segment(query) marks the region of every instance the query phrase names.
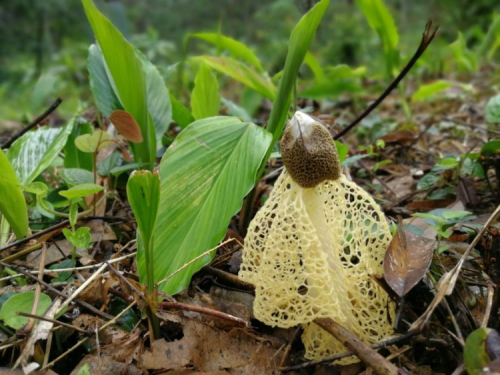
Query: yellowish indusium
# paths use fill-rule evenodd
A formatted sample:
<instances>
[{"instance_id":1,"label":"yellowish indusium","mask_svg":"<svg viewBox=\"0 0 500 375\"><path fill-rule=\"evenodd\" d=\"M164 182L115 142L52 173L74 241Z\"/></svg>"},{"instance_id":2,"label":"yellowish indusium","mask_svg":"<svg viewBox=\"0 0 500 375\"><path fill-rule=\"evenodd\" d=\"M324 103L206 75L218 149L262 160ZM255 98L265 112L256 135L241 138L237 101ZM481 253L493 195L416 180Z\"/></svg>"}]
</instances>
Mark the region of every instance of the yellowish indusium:
<instances>
[{"instance_id":1,"label":"yellowish indusium","mask_svg":"<svg viewBox=\"0 0 500 375\"><path fill-rule=\"evenodd\" d=\"M298 111L286 127L281 143L281 150L285 169L277 181L269 198L250 224L246 238L242 264L239 276L256 287L254 306L254 316L266 324L285 328L302 324L304 328L302 338L308 359L321 359L347 350L342 344L312 321L316 318L331 318L355 334L366 343L371 344L392 334L392 319L394 315L394 305L385 292L373 279L373 275L381 278L383 257L391 239L389 227L379 207L370 195L342 174L334 142L326 128L306 114ZM357 361L354 356L340 361L345 364Z\"/></svg>"}]
</instances>

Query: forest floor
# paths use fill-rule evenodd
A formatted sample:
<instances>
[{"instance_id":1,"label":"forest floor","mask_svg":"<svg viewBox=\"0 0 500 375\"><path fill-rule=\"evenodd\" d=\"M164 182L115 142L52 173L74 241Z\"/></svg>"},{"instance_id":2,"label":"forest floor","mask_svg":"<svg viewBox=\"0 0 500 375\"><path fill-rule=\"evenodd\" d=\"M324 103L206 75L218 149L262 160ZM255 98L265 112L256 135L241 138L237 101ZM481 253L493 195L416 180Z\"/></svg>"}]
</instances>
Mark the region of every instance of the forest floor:
<instances>
[{"instance_id":1,"label":"forest floor","mask_svg":"<svg viewBox=\"0 0 500 375\"><path fill-rule=\"evenodd\" d=\"M378 352L411 374L464 374L464 349L466 340L473 331L485 326L484 338L500 326L498 286L500 279L500 225L495 214L500 198L500 153L489 154L482 148L492 139L499 139L500 129L485 122L485 106L491 95L487 71L467 78L475 87L474 93L451 87L439 98L411 104L411 119L404 115L398 95L392 93L377 110L342 142L349 144L348 175L375 198L388 218L396 222L399 215L407 226L407 247L433 263L411 259L420 275L414 287L403 297L387 287L397 304L398 313L393 340ZM69 374L252 374L368 374L372 371L362 362L341 367L329 360L309 361L304 358L304 347L300 340L301 328L271 328L254 319L252 311L254 293L251 287L238 279L244 240L237 214L233 219L213 261L194 276L189 289L173 297L164 295L158 311L162 338L151 343L145 312L145 297L138 280L135 258L135 221L123 190L122 197L85 220L91 231L93 246L79 255L78 266L63 277L55 272L46 274L41 288L54 298L72 294L73 300L65 314L56 321L49 319L44 329L54 329L47 340L37 340L35 330L18 332L2 338L2 366L11 366L23 356L33 356L46 373ZM64 265L72 247L61 233L64 224L55 223L47 231L36 233L30 241L2 251L2 259L39 244L42 248L12 262L12 271L36 271L42 263ZM339 123L347 123L361 110L359 102L346 101L330 104L305 101L298 104L315 109L312 114L326 123L335 135ZM282 167L281 159L272 159L266 174L260 182L254 211L269 195ZM0 288L0 296L39 289L36 276L24 285L12 281ZM485 349L483 341L470 349L493 360L499 355L498 341ZM430 213L444 219L441 227L430 217L414 217L414 213ZM425 250L417 246L409 233L429 241ZM455 284L439 282L445 275L456 275ZM385 278L405 278L403 274L391 274ZM431 307L424 323L419 318ZM364 103L376 99L374 95L363 98ZM260 115L264 122L267 113L264 107ZM21 370L6 370L1 373L16 373ZM439 234L447 230L445 238Z\"/></svg>"}]
</instances>

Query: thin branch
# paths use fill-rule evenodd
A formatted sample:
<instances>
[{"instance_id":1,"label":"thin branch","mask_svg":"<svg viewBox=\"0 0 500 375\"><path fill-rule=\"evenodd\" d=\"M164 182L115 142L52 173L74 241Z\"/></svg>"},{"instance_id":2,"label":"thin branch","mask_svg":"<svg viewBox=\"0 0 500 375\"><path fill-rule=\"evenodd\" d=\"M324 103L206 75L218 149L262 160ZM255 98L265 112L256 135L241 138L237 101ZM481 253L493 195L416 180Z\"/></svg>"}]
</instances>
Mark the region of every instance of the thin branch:
<instances>
[{"instance_id":1,"label":"thin branch","mask_svg":"<svg viewBox=\"0 0 500 375\"><path fill-rule=\"evenodd\" d=\"M67 298L71 297L55 288L51 285L42 280L39 280L38 277L13 264L7 264L0 261L0 266L12 269L17 272L22 274L27 277L34 280L44 286L45 288L59 296L65 299L69 299ZM83 301L77 299L73 301L82 307L83 307L106 320L111 320L115 318L112 315L102 312L93 306Z\"/></svg>"},{"instance_id":2,"label":"thin branch","mask_svg":"<svg viewBox=\"0 0 500 375\"><path fill-rule=\"evenodd\" d=\"M39 320L45 321L58 325L74 330L87 335L91 334L94 332L84 330L76 326L63 322L49 318L42 316L21 312L17 312L17 315L34 319Z\"/></svg>"},{"instance_id":3,"label":"thin branch","mask_svg":"<svg viewBox=\"0 0 500 375\"><path fill-rule=\"evenodd\" d=\"M46 234L54 231L60 229L69 225L69 220L65 220L61 222L43 230L36 233L30 236L17 241L0 248L0 253L12 248L23 244L39 237Z\"/></svg>"},{"instance_id":4,"label":"thin branch","mask_svg":"<svg viewBox=\"0 0 500 375\"><path fill-rule=\"evenodd\" d=\"M30 130L36 126L47 117L61 104L62 100L61 98L57 98L55 102L44 112L36 118L30 123L15 134L9 139L1 145L2 149L8 148L18 139Z\"/></svg>"},{"instance_id":5,"label":"thin branch","mask_svg":"<svg viewBox=\"0 0 500 375\"><path fill-rule=\"evenodd\" d=\"M351 130L368 115L390 94L393 89L397 87L400 82L406 75L425 51L434 38L439 27L436 27L431 34L432 21L428 21L419 46L416 52L399 74L378 99L373 102L358 118L334 136L335 140L339 139Z\"/></svg>"},{"instance_id":6,"label":"thin branch","mask_svg":"<svg viewBox=\"0 0 500 375\"><path fill-rule=\"evenodd\" d=\"M163 308L172 308L181 310L186 311L191 311L196 312L207 315L213 316L217 318L231 321L236 323L245 327L249 327L249 323L241 318L228 314L222 312L217 310L211 309L201 306L191 305L174 301L169 301L167 302L162 302L158 305Z\"/></svg>"}]
</instances>

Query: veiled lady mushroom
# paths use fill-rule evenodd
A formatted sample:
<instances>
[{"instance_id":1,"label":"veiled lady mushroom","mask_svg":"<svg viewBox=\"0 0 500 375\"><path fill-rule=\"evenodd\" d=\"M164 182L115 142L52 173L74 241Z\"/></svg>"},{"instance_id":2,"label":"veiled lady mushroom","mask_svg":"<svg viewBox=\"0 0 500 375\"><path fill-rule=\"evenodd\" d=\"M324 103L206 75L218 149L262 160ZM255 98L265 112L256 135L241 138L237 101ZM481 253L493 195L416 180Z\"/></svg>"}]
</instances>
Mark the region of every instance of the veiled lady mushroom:
<instances>
[{"instance_id":1,"label":"veiled lady mushroom","mask_svg":"<svg viewBox=\"0 0 500 375\"><path fill-rule=\"evenodd\" d=\"M286 168L278 179L269 198L250 224L246 238L242 264L239 276L256 287L256 297L254 303L254 316L267 325L287 328L301 324L305 327L302 338L306 351L305 358L320 359L346 350L342 344L313 322L315 318L331 318L355 334L365 343L370 344L390 335L392 331L391 322L394 315L394 305L385 292L373 279L371 275L382 276L384 253L391 239L389 227L384 216L376 202L362 189L342 175L334 142L326 128L304 113L297 111L285 130L281 143L281 153ZM358 361L354 356L341 361L347 363Z\"/></svg>"}]
</instances>

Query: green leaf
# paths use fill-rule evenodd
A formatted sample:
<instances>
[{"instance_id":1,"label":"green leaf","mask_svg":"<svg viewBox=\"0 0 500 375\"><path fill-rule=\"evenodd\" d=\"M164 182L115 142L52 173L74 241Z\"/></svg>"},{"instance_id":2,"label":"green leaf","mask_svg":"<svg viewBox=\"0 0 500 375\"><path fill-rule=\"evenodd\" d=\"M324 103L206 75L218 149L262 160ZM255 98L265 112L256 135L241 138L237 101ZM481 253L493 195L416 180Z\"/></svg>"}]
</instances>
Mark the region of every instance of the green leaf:
<instances>
[{"instance_id":1,"label":"green leaf","mask_svg":"<svg viewBox=\"0 0 500 375\"><path fill-rule=\"evenodd\" d=\"M212 71L209 66L202 62L195 79L195 85L191 97L192 116L197 120L218 115L221 101L219 91L219 87L216 76Z\"/></svg>"},{"instance_id":2,"label":"green leaf","mask_svg":"<svg viewBox=\"0 0 500 375\"><path fill-rule=\"evenodd\" d=\"M38 196L43 197L48 194L48 189L47 185L41 182L33 182L25 186L24 185L24 190L25 190Z\"/></svg>"},{"instance_id":3,"label":"green leaf","mask_svg":"<svg viewBox=\"0 0 500 375\"><path fill-rule=\"evenodd\" d=\"M147 102L146 82L141 61L137 55L133 46L129 44L116 27L104 16L100 13L91 0L82 0L85 12L101 50L107 68L108 77L124 110L132 115L141 128L141 132L144 138L143 143L130 144L137 162L146 162L148 167L152 169L155 158L156 146L155 130L152 119L148 111Z\"/></svg>"},{"instance_id":4,"label":"green leaf","mask_svg":"<svg viewBox=\"0 0 500 375\"><path fill-rule=\"evenodd\" d=\"M251 123L245 123L233 117L214 117L197 121L181 132L165 154L160 164L161 194L154 243L153 259L155 280L161 280L204 252L216 246L224 236L232 216L240 209L244 197L254 185L257 170L271 141L271 136L267 131ZM160 290L172 295L186 288L189 284L191 276L213 258L213 254L194 262L159 287ZM138 254L139 275L145 275L145 259Z\"/></svg>"},{"instance_id":5,"label":"green leaf","mask_svg":"<svg viewBox=\"0 0 500 375\"><path fill-rule=\"evenodd\" d=\"M217 49L225 50L231 54L231 56L237 59L241 59L255 67L258 71L263 71L262 65L260 61L251 49L244 44L240 42L229 37L223 35L219 33L196 33L189 36L200 39L212 44L219 48Z\"/></svg>"},{"instance_id":6,"label":"green leaf","mask_svg":"<svg viewBox=\"0 0 500 375\"><path fill-rule=\"evenodd\" d=\"M127 196L136 218L139 231L138 241L143 245L138 247L138 253L143 253L143 255L138 255L138 259L144 259L146 272L145 274L140 275L142 279L146 279L149 293L153 292L155 283L153 257L152 251L154 243L153 237L157 220L158 211L160 196L160 180L157 172L143 171L135 171L130 177L127 184ZM139 268L140 271L145 268Z\"/></svg>"},{"instance_id":7,"label":"green leaf","mask_svg":"<svg viewBox=\"0 0 500 375\"><path fill-rule=\"evenodd\" d=\"M323 82L326 78L325 74L319 62L314 55L313 55L309 52L307 52L304 58L304 63L308 65L314 75L314 79L319 82Z\"/></svg>"},{"instance_id":8,"label":"green leaf","mask_svg":"<svg viewBox=\"0 0 500 375\"><path fill-rule=\"evenodd\" d=\"M433 187L434 186L439 182L441 178L437 174L430 172L429 172L421 178L417 184L417 190L421 190Z\"/></svg>"},{"instance_id":9,"label":"green leaf","mask_svg":"<svg viewBox=\"0 0 500 375\"><path fill-rule=\"evenodd\" d=\"M137 55L141 61L146 81L146 86L147 106L153 122L156 136L156 144L161 144L161 139L172 121L172 105L169 93L164 81L155 65L152 64L139 50L135 49Z\"/></svg>"},{"instance_id":10,"label":"green leaf","mask_svg":"<svg viewBox=\"0 0 500 375\"><path fill-rule=\"evenodd\" d=\"M74 246L81 249L86 249L89 247L91 240L90 227L80 227L74 232L69 229L65 228L63 229L63 233L67 240Z\"/></svg>"},{"instance_id":11,"label":"green leaf","mask_svg":"<svg viewBox=\"0 0 500 375\"><path fill-rule=\"evenodd\" d=\"M78 149L83 152L88 153L93 153L106 147L111 143L109 141L111 138L107 132L101 130L97 130L90 134L86 134L79 136L75 139L75 144Z\"/></svg>"},{"instance_id":12,"label":"green leaf","mask_svg":"<svg viewBox=\"0 0 500 375\"><path fill-rule=\"evenodd\" d=\"M95 102L99 110L105 117L109 117L112 112L117 109L123 109L119 99L116 95L106 69L106 65L102 54L98 45L92 44L89 49L89 53L87 63L87 68L89 72L89 77L90 87L95 100Z\"/></svg>"},{"instance_id":13,"label":"green leaf","mask_svg":"<svg viewBox=\"0 0 500 375\"><path fill-rule=\"evenodd\" d=\"M66 143L69 135L72 131L75 119L71 119L63 128L53 128L45 127L26 133L13 144L8 150L6 155L12 165L21 185L26 185L31 182L47 168L48 168L61 151Z\"/></svg>"},{"instance_id":14,"label":"green leaf","mask_svg":"<svg viewBox=\"0 0 500 375\"><path fill-rule=\"evenodd\" d=\"M194 120L189 110L181 103L174 97L170 94L170 99L172 106L172 117L175 122L183 129L193 122Z\"/></svg>"},{"instance_id":15,"label":"green leaf","mask_svg":"<svg viewBox=\"0 0 500 375\"><path fill-rule=\"evenodd\" d=\"M453 219L462 218L472 214L471 212L465 211L445 210L446 211L442 211L441 215L446 219Z\"/></svg>"},{"instance_id":16,"label":"green leaf","mask_svg":"<svg viewBox=\"0 0 500 375\"><path fill-rule=\"evenodd\" d=\"M433 171L439 171L452 169L456 168L459 164L459 162L458 158L454 157L447 157L439 160L436 164L433 169Z\"/></svg>"},{"instance_id":17,"label":"green leaf","mask_svg":"<svg viewBox=\"0 0 500 375\"><path fill-rule=\"evenodd\" d=\"M17 315L17 312L22 312L30 314L32 313L32 308L34 303L35 295L35 291L28 291L30 292L19 293L12 296L4 303L0 311L0 317L4 322L7 325L17 330L24 326L28 322L29 318ZM41 293L38 303L36 315L42 316L50 306L52 301L48 295Z\"/></svg>"},{"instance_id":18,"label":"green leaf","mask_svg":"<svg viewBox=\"0 0 500 375\"><path fill-rule=\"evenodd\" d=\"M487 33L478 49L478 53L481 57L486 59L490 62L494 57L495 53L500 46L500 14L495 12L493 15L493 20L488 29Z\"/></svg>"},{"instance_id":19,"label":"green leaf","mask_svg":"<svg viewBox=\"0 0 500 375\"><path fill-rule=\"evenodd\" d=\"M339 161L342 164L346 159L348 152L348 146L345 144L339 141L335 141L335 145L337 150Z\"/></svg>"},{"instance_id":20,"label":"green leaf","mask_svg":"<svg viewBox=\"0 0 500 375\"><path fill-rule=\"evenodd\" d=\"M69 206L69 222L71 227L74 228L77 222L78 218L78 203L71 203Z\"/></svg>"},{"instance_id":21,"label":"green leaf","mask_svg":"<svg viewBox=\"0 0 500 375\"><path fill-rule=\"evenodd\" d=\"M74 186L68 190L60 191L59 194L69 200L72 200L85 197L96 193L104 190L104 187L96 184L90 183L85 183Z\"/></svg>"},{"instance_id":22,"label":"green leaf","mask_svg":"<svg viewBox=\"0 0 500 375\"><path fill-rule=\"evenodd\" d=\"M393 18L383 0L357 0L357 4L362 11L370 26L380 37L385 53L386 63L386 67L388 75L393 75L397 63L399 59L399 54L397 50L399 39L398 31Z\"/></svg>"},{"instance_id":23,"label":"green leaf","mask_svg":"<svg viewBox=\"0 0 500 375\"><path fill-rule=\"evenodd\" d=\"M79 123L79 121L75 120L75 124L71 133L68 137L66 144L64 148L64 168L79 168L91 171L93 170L93 156L81 151L76 147L75 140L78 136L86 134L91 134L93 130L93 126L88 123Z\"/></svg>"},{"instance_id":24,"label":"green leaf","mask_svg":"<svg viewBox=\"0 0 500 375\"><path fill-rule=\"evenodd\" d=\"M481 149L481 155L488 157L500 154L500 140L493 140L484 144Z\"/></svg>"},{"instance_id":25,"label":"green leaf","mask_svg":"<svg viewBox=\"0 0 500 375\"><path fill-rule=\"evenodd\" d=\"M443 80L438 80L431 83L427 84L420 85L418 89L412 96L412 101L422 101L430 99L441 93L447 89L454 86L454 83L449 81Z\"/></svg>"},{"instance_id":26,"label":"green leaf","mask_svg":"<svg viewBox=\"0 0 500 375\"><path fill-rule=\"evenodd\" d=\"M0 150L0 212L6 219L12 228L17 238L20 239L26 237L29 230L27 210L26 202L18 179L11 164L1 149Z\"/></svg>"},{"instance_id":27,"label":"green leaf","mask_svg":"<svg viewBox=\"0 0 500 375\"><path fill-rule=\"evenodd\" d=\"M276 92L276 89L274 85L268 77L260 74L250 67L241 62L228 57L200 56L195 58L195 59L203 61L213 69L229 76L255 91L272 100L274 100Z\"/></svg>"},{"instance_id":28,"label":"green leaf","mask_svg":"<svg viewBox=\"0 0 500 375\"><path fill-rule=\"evenodd\" d=\"M492 330L488 328L479 328L474 331L467 337L463 353L464 357L464 363L469 375L478 375L483 373L482 369L488 365L491 360L486 349L486 343L488 335Z\"/></svg>"},{"instance_id":29,"label":"green leaf","mask_svg":"<svg viewBox=\"0 0 500 375\"><path fill-rule=\"evenodd\" d=\"M48 268L51 270L56 270L69 268L73 268L76 266L76 262L74 260L70 259L66 259L59 263L54 264ZM67 280L71 277L73 271L65 271L63 272L59 272L57 273L58 277L54 279L51 280L51 283L69 281L71 280Z\"/></svg>"},{"instance_id":30,"label":"green leaf","mask_svg":"<svg viewBox=\"0 0 500 375\"><path fill-rule=\"evenodd\" d=\"M306 14L301 19L292 31L289 42L288 51L283 74L278 87L278 91L268 122L268 131L274 136L268 154L272 151L272 148L281 135L287 119L291 101L291 95L293 87L295 86L299 69L308 51L310 45L318 27L329 4L329 0L321 0Z\"/></svg>"},{"instance_id":31,"label":"green leaf","mask_svg":"<svg viewBox=\"0 0 500 375\"><path fill-rule=\"evenodd\" d=\"M490 98L486 106L486 118L489 123L500 123L500 94L499 94L495 96L491 98Z\"/></svg>"},{"instance_id":32,"label":"green leaf","mask_svg":"<svg viewBox=\"0 0 500 375\"><path fill-rule=\"evenodd\" d=\"M94 179L93 173L89 171L84 169L74 168L66 168L59 171L59 174L64 181L68 186L81 185L79 184L93 183Z\"/></svg>"},{"instance_id":33,"label":"green leaf","mask_svg":"<svg viewBox=\"0 0 500 375\"><path fill-rule=\"evenodd\" d=\"M395 22L383 0L357 0L357 3L365 16L370 26L379 36L382 42L385 51L396 49L398 45L399 37Z\"/></svg>"},{"instance_id":34,"label":"green leaf","mask_svg":"<svg viewBox=\"0 0 500 375\"><path fill-rule=\"evenodd\" d=\"M78 375L91 375L91 373L90 368L88 363L85 363L84 365L79 368L77 373L75 374Z\"/></svg>"}]
</instances>

